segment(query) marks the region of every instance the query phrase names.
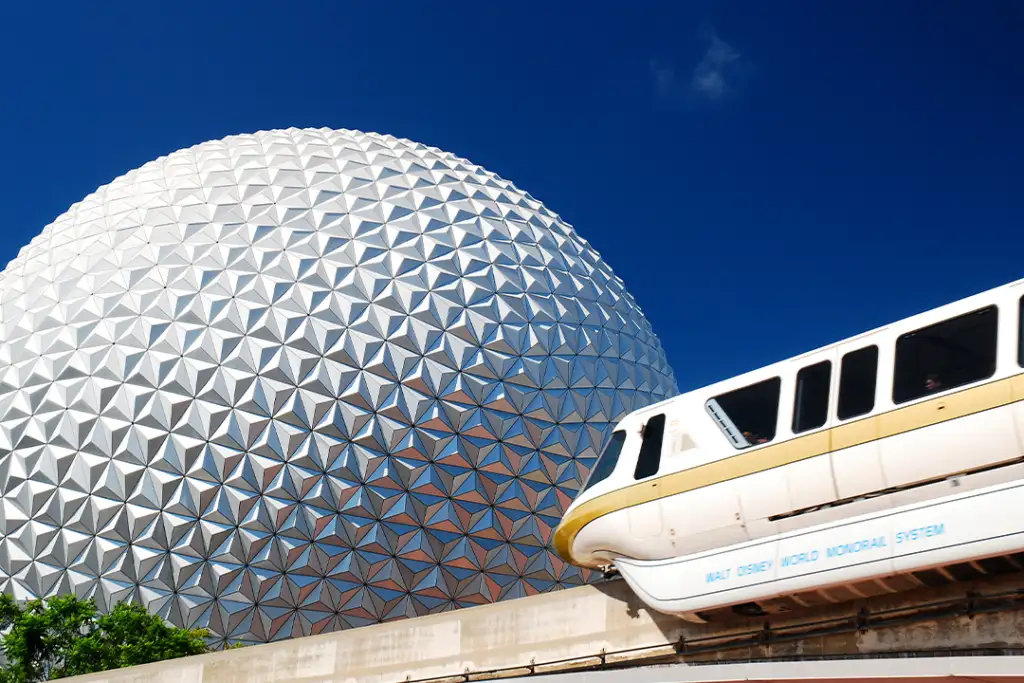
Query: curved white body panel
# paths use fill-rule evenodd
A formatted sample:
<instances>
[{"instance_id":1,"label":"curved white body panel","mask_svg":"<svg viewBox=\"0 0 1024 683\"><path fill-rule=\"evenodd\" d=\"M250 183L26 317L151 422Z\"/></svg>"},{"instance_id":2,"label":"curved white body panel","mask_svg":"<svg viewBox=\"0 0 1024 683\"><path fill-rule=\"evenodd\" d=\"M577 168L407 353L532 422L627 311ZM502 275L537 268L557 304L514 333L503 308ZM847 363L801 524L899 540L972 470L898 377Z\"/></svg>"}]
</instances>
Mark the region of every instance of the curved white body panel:
<instances>
[{"instance_id":1,"label":"curved white body panel","mask_svg":"<svg viewBox=\"0 0 1024 683\"><path fill-rule=\"evenodd\" d=\"M930 566L938 566L1013 552L1024 546L1024 480L963 494L845 520L725 548L679 558L648 562L622 559L615 562L625 580L647 604L659 611L689 618L693 613L720 605L753 602L784 593L793 593L902 573Z\"/></svg>"}]
</instances>

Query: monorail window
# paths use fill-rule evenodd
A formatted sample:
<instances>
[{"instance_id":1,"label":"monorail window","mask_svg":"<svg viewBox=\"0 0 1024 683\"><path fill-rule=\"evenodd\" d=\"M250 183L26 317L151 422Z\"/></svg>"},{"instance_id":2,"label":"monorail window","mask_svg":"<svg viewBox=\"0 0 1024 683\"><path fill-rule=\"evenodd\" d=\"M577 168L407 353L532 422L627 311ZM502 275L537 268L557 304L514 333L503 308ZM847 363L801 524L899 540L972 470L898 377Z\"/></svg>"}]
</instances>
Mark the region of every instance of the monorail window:
<instances>
[{"instance_id":1,"label":"monorail window","mask_svg":"<svg viewBox=\"0 0 1024 683\"><path fill-rule=\"evenodd\" d=\"M1018 324L1019 328L1018 343L1018 362L1021 367L1024 367L1024 297L1021 297L1019 304L1019 313Z\"/></svg>"},{"instance_id":2,"label":"monorail window","mask_svg":"<svg viewBox=\"0 0 1024 683\"><path fill-rule=\"evenodd\" d=\"M870 413L874 409L877 380L878 346L872 345L845 354L841 360L840 381L837 410L837 419L846 420Z\"/></svg>"},{"instance_id":3,"label":"monorail window","mask_svg":"<svg viewBox=\"0 0 1024 683\"><path fill-rule=\"evenodd\" d=\"M642 442L633 478L637 480L652 476L657 473L660 466L660 462L666 419L665 414L659 414L650 418L643 427Z\"/></svg>"},{"instance_id":4,"label":"monorail window","mask_svg":"<svg viewBox=\"0 0 1024 683\"><path fill-rule=\"evenodd\" d=\"M597 460L581 492L585 491L599 482L608 478L614 470L620 455L627 433L623 430L618 430L613 432L609 442Z\"/></svg>"},{"instance_id":5,"label":"monorail window","mask_svg":"<svg viewBox=\"0 0 1024 683\"><path fill-rule=\"evenodd\" d=\"M781 379L776 377L726 393L709 400L706 406L708 412L726 434L735 447L740 449L769 442L775 438L780 395Z\"/></svg>"},{"instance_id":6,"label":"monorail window","mask_svg":"<svg viewBox=\"0 0 1024 683\"><path fill-rule=\"evenodd\" d=\"M796 392L794 405L793 428L793 433L799 433L818 428L827 422L832 363L826 360L803 368L798 372L796 380Z\"/></svg>"},{"instance_id":7,"label":"monorail window","mask_svg":"<svg viewBox=\"0 0 1024 683\"><path fill-rule=\"evenodd\" d=\"M897 341L896 348L893 399L895 403L901 403L989 378L996 372L996 361L998 310L994 305L902 335Z\"/></svg>"}]
</instances>

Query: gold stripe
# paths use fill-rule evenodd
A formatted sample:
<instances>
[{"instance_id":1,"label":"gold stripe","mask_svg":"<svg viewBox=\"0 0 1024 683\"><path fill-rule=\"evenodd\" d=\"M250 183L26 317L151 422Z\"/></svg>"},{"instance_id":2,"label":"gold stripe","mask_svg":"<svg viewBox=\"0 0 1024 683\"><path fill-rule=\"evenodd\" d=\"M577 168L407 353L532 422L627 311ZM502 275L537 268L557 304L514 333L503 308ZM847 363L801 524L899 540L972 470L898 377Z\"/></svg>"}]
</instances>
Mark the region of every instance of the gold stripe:
<instances>
[{"instance_id":1,"label":"gold stripe","mask_svg":"<svg viewBox=\"0 0 1024 683\"><path fill-rule=\"evenodd\" d=\"M825 430L735 455L685 470L671 473L609 492L582 504L559 522L553 539L556 552L568 562L573 562L571 551L573 541L582 528L599 517L634 506L775 468L781 466L978 413L1024 400L1024 373L956 392Z\"/></svg>"}]
</instances>

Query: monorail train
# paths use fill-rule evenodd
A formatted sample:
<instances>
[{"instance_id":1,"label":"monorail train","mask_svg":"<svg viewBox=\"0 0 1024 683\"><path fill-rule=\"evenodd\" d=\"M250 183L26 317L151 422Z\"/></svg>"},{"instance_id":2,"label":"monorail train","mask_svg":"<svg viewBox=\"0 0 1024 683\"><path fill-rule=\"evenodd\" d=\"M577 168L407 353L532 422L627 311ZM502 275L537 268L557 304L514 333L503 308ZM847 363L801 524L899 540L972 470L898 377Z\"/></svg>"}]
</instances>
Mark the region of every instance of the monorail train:
<instances>
[{"instance_id":1,"label":"monorail train","mask_svg":"<svg viewBox=\"0 0 1024 683\"><path fill-rule=\"evenodd\" d=\"M1024 313L1023 279L814 351L639 409L622 419L554 533L555 548L562 558L576 565L618 572L651 609L700 622L724 613L759 615L1016 570L1024 566Z\"/></svg>"}]
</instances>

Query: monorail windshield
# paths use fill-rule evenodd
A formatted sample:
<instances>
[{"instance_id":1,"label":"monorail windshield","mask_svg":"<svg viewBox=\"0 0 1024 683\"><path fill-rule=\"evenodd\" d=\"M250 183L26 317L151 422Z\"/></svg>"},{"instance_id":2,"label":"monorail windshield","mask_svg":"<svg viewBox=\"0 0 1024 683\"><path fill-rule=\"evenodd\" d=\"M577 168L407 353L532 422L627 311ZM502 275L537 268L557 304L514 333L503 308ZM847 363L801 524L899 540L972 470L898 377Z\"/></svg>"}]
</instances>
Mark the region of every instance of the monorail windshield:
<instances>
[{"instance_id":1,"label":"monorail windshield","mask_svg":"<svg viewBox=\"0 0 1024 683\"><path fill-rule=\"evenodd\" d=\"M622 450L626 435L625 430L616 430L613 434L608 444L597 460L585 484L579 492L582 493L601 481L609 477L614 470Z\"/></svg>"}]
</instances>

